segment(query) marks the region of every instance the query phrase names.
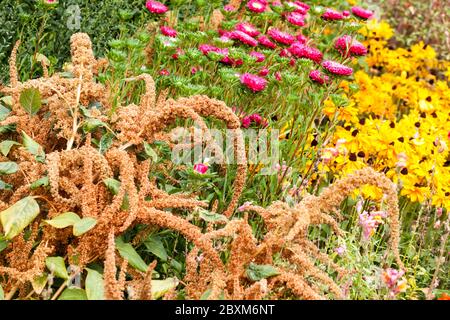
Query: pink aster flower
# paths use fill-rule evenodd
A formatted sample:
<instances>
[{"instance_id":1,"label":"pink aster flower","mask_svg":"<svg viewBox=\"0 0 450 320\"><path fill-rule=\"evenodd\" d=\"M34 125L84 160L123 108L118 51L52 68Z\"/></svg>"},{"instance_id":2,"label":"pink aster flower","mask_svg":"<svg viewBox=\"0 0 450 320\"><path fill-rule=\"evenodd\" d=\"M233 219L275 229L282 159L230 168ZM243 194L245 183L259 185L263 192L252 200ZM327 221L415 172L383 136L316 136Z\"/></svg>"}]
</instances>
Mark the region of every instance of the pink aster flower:
<instances>
[{"instance_id":1,"label":"pink aster flower","mask_svg":"<svg viewBox=\"0 0 450 320\"><path fill-rule=\"evenodd\" d=\"M177 31L167 26L161 26L160 29L161 33L166 36L171 37L176 37L177 35Z\"/></svg>"},{"instance_id":2,"label":"pink aster flower","mask_svg":"<svg viewBox=\"0 0 450 320\"><path fill-rule=\"evenodd\" d=\"M348 76L352 74L353 73L353 69L337 62L329 60L325 60L327 61L323 61L322 65L325 69L331 73L338 75L344 76Z\"/></svg>"},{"instance_id":3,"label":"pink aster flower","mask_svg":"<svg viewBox=\"0 0 450 320\"><path fill-rule=\"evenodd\" d=\"M240 80L242 84L243 84L249 89L254 92L258 92L263 90L266 88L267 84L267 80L258 76L249 73L245 73L240 76Z\"/></svg>"},{"instance_id":4,"label":"pink aster flower","mask_svg":"<svg viewBox=\"0 0 450 320\"><path fill-rule=\"evenodd\" d=\"M250 114L250 119L254 122L259 125L263 122L263 120L262 116L256 113L255 113L251 115Z\"/></svg>"},{"instance_id":5,"label":"pink aster flower","mask_svg":"<svg viewBox=\"0 0 450 320\"><path fill-rule=\"evenodd\" d=\"M275 79L278 81L282 81L282 77L281 72L277 71L275 74Z\"/></svg>"},{"instance_id":6,"label":"pink aster flower","mask_svg":"<svg viewBox=\"0 0 450 320\"><path fill-rule=\"evenodd\" d=\"M269 69L267 67L263 67L259 72L258 75L264 77L268 75L269 73Z\"/></svg>"},{"instance_id":7,"label":"pink aster flower","mask_svg":"<svg viewBox=\"0 0 450 320\"><path fill-rule=\"evenodd\" d=\"M265 55L262 53L255 51L251 51L249 55L255 58L256 58L256 62L263 62L265 59Z\"/></svg>"},{"instance_id":8,"label":"pink aster flower","mask_svg":"<svg viewBox=\"0 0 450 320\"><path fill-rule=\"evenodd\" d=\"M206 44L201 44L198 49L205 55L206 55L210 52L213 52L220 53L220 48L218 48L212 45Z\"/></svg>"},{"instance_id":9,"label":"pink aster flower","mask_svg":"<svg viewBox=\"0 0 450 320\"><path fill-rule=\"evenodd\" d=\"M288 49L285 48L281 50L279 54L280 57L291 57L292 55Z\"/></svg>"},{"instance_id":10,"label":"pink aster flower","mask_svg":"<svg viewBox=\"0 0 450 320\"><path fill-rule=\"evenodd\" d=\"M296 36L297 42L302 43L300 44L305 44L307 42L308 38L302 34L301 33L297 35Z\"/></svg>"},{"instance_id":11,"label":"pink aster flower","mask_svg":"<svg viewBox=\"0 0 450 320\"><path fill-rule=\"evenodd\" d=\"M355 6L354 8L353 6L351 10L353 14L359 17L364 19L368 19L373 16L374 13L372 11L365 9L361 7Z\"/></svg>"},{"instance_id":12,"label":"pink aster flower","mask_svg":"<svg viewBox=\"0 0 450 320\"><path fill-rule=\"evenodd\" d=\"M294 11L287 14L286 17L287 21L293 25L298 26L304 26L305 24L305 20L304 22L305 16L302 14Z\"/></svg>"},{"instance_id":13,"label":"pink aster flower","mask_svg":"<svg viewBox=\"0 0 450 320\"><path fill-rule=\"evenodd\" d=\"M247 8L251 11L257 13L261 13L265 11L267 7L267 1L263 0L250 0L247 4Z\"/></svg>"},{"instance_id":14,"label":"pink aster flower","mask_svg":"<svg viewBox=\"0 0 450 320\"><path fill-rule=\"evenodd\" d=\"M330 80L330 78L326 75L325 75L321 72L318 70L313 70L309 73L309 77L314 81L320 84L328 83Z\"/></svg>"},{"instance_id":15,"label":"pink aster flower","mask_svg":"<svg viewBox=\"0 0 450 320\"><path fill-rule=\"evenodd\" d=\"M323 55L318 49L302 44L298 42L294 42L289 49L289 50L292 54L299 58L306 58L314 61L318 63L322 60Z\"/></svg>"},{"instance_id":16,"label":"pink aster flower","mask_svg":"<svg viewBox=\"0 0 450 320\"><path fill-rule=\"evenodd\" d=\"M165 76L169 76L170 74L170 72L166 69L162 69L159 73L160 75Z\"/></svg>"},{"instance_id":17,"label":"pink aster flower","mask_svg":"<svg viewBox=\"0 0 450 320\"><path fill-rule=\"evenodd\" d=\"M272 42L269 38L263 35L261 35L261 36L257 38L258 42L263 46L272 49L276 48L276 44Z\"/></svg>"},{"instance_id":18,"label":"pink aster flower","mask_svg":"<svg viewBox=\"0 0 450 320\"><path fill-rule=\"evenodd\" d=\"M249 116L245 116L241 121L241 126L244 128L249 128L251 124L251 120Z\"/></svg>"},{"instance_id":19,"label":"pink aster flower","mask_svg":"<svg viewBox=\"0 0 450 320\"><path fill-rule=\"evenodd\" d=\"M232 39L236 39L247 45L254 47L258 45L258 41L244 32L237 30L235 30L229 33L229 37Z\"/></svg>"},{"instance_id":20,"label":"pink aster flower","mask_svg":"<svg viewBox=\"0 0 450 320\"><path fill-rule=\"evenodd\" d=\"M348 10L344 10L342 13L343 16L346 17L350 16L350 12Z\"/></svg>"},{"instance_id":21,"label":"pink aster flower","mask_svg":"<svg viewBox=\"0 0 450 320\"><path fill-rule=\"evenodd\" d=\"M290 45L295 42L296 38L292 35L288 33L280 31L280 30L275 28L271 28L267 33L271 38L278 42L283 44Z\"/></svg>"},{"instance_id":22,"label":"pink aster flower","mask_svg":"<svg viewBox=\"0 0 450 320\"><path fill-rule=\"evenodd\" d=\"M162 14L168 11L168 8L163 4L160 2L151 0L146 2L146 7L151 13L158 14Z\"/></svg>"},{"instance_id":23,"label":"pink aster flower","mask_svg":"<svg viewBox=\"0 0 450 320\"><path fill-rule=\"evenodd\" d=\"M344 19L344 15L340 12L337 11L333 9L327 8L325 12L322 16L323 19L330 20L340 20Z\"/></svg>"},{"instance_id":24,"label":"pink aster flower","mask_svg":"<svg viewBox=\"0 0 450 320\"><path fill-rule=\"evenodd\" d=\"M228 12L232 12L236 10L234 6L227 4L229 5L225 5L223 9L224 9L224 11Z\"/></svg>"},{"instance_id":25,"label":"pink aster flower","mask_svg":"<svg viewBox=\"0 0 450 320\"><path fill-rule=\"evenodd\" d=\"M238 23L235 27L235 30L237 30L245 33L252 37L255 37L259 35L260 33L260 32L255 26L250 23L246 22L240 22L242 23Z\"/></svg>"},{"instance_id":26,"label":"pink aster flower","mask_svg":"<svg viewBox=\"0 0 450 320\"><path fill-rule=\"evenodd\" d=\"M336 40L335 44L335 48L344 56L347 52L348 49L348 55L362 56L367 54L367 48L360 42L348 35L344 35Z\"/></svg>"},{"instance_id":27,"label":"pink aster flower","mask_svg":"<svg viewBox=\"0 0 450 320\"><path fill-rule=\"evenodd\" d=\"M193 168L194 170L195 171L200 174L205 174L207 172L208 168L209 167L205 164L201 163L197 164L195 164Z\"/></svg>"},{"instance_id":28,"label":"pink aster flower","mask_svg":"<svg viewBox=\"0 0 450 320\"><path fill-rule=\"evenodd\" d=\"M301 7L307 11L310 9L310 6L307 4L300 1L296 1L294 2L297 6Z\"/></svg>"}]
</instances>

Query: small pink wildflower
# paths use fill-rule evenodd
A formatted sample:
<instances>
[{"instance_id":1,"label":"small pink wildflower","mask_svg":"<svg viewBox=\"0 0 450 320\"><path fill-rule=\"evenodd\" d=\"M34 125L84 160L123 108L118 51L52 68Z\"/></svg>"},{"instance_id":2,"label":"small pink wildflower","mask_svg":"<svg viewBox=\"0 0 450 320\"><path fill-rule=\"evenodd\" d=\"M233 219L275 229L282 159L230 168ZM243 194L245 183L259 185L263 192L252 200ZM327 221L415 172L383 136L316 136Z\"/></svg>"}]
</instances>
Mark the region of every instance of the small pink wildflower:
<instances>
[{"instance_id":1,"label":"small pink wildflower","mask_svg":"<svg viewBox=\"0 0 450 320\"><path fill-rule=\"evenodd\" d=\"M223 9L224 9L224 11L228 12L232 12L236 10L234 6L227 4L229 5L225 5Z\"/></svg>"},{"instance_id":2,"label":"small pink wildflower","mask_svg":"<svg viewBox=\"0 0 450 320\"><path fill-rule=\"evenodd\" d=\"M169 76L170 74L170 72L166 69L162 69L159 73L160 75L165 76Z\"/></svg>"},{"instance_id":3,"label":"small pink wildflower","mask_svg":"<svg viewBox=\"0 0 450 320\"><path fill-rule=\"evenodd\" d=\"M374 211L369 214L367 211L363 211L359 216L359 223L361 226L363 230L363 236L365 240L367 240L374 235L376 230L379 225L384 223L383 218L386 218L387 216L386 212L382 211Z\"/></svg>"},{"instance_id":4,"label":"small pink wildflower","mask_svg":"<svg viewBox=\"0 0 450 320\"><path fill-rule=\"evenodd\" d=\"M162 14L168 11L168 9L165 5L160 2L152 0L146 2L146 7L151 13L158 14Z\"/></svg>"},{"instance_id":5,"label":"small pink wildflower","mask_svg":"<svg viewBox=\"0 0 450 320\"><path fill-rule=\"evenodd\" d=\"M331 73L338 75L344 76L348 76L352 74L353 73L353 69L337 62L329 60L325 60L327 61L323 61L322 65L325 69Z\"/></svg>"},{"instance_id":6,"label":"small pink wildflower","mask_svg":"<svg viewBox=\"0 0 450 320\"><path fill-rule=\"evenodd\" d=\"M346 252L347 249L345 244L344 244L340 246L335 249L335 251L339 256L343 256Z\"/></svg>"},{"instance_id":7,"label":"small pink wildflower","mask_svg":"<svg viewBox=\"0 0 450 320\"><path fill-rule=\"evenodd\" d=\"M266 88L267 84L267 80L258 76L249 73L245 73L240 76L240 80L242 84L243 84L249 89L254 92L258 92L263 90Z\"/></svg>"},{"instance_id":8,"label":"small pink wildflower","mask_svg":"<svg viewBox=\"0 0 450 320\"><path fill-rule=\"evenodd\" d=\"M161 33L166 36L171 37L176 37L177 35L177 31L167 26L161 26L160 29Z\"/></svg>"},{"instance_id":9,"label":"small pink wildflower","mask_svg":"<svg viewBox=\"0 0 450 320\"><path fill-rule=\"evenodd\" d=\"M281 72L277 71L275 74L275 79L278 81L282 81L282 77Z\"/></svg>"},{"instance_id":10,"label":"small pink wildflower","mask_svg":"<svg viewBox=\"0 0 450 320\"><path fill-rule=\"evenodd\" d=\"M407 286L407 282L406 279L402 278L405 272L402 270L398 270L391 268L387 268L382 274L382 278L383 282L390 291L390 295L393 296L397 295L398 293L406 291Z\"/></svg>"},{"instance_id":11,"label":"small pink wildflower","mask_svg":"<svg viewBox=\"0 0 450 320\"><path fill-rule=\"evenodd\" d=\"M353 14L363 19L368 19L372 17L374 13L372 11L362 8L363 7L353 6L351 10Z\"/></svg>"},{"instance_id":12,"label":"small pink wildflower","mask_svg":"<svg viewBox=\"0 0 450 320\"><path fill-rule=\"evenodd\" d=\"M201 163L197 164L195 164L193 168L194 170L195 171L200 174L205 174L207 172L208 168L209 167L205 164Z\"/></svg>"},{"instance_id":13,"label":"small pink wildflower","mask_svg":"<svg viewBox=\"0 0 450 320\"><path fill-rule=\"evenodd\" d=\"M243 212L247 210L248 210L248 209L252 204L253 203L246 201L248 202L246 202L242 205L239 208L238 206L238 210L239 212Z\"/></svg>"}]
</instances>

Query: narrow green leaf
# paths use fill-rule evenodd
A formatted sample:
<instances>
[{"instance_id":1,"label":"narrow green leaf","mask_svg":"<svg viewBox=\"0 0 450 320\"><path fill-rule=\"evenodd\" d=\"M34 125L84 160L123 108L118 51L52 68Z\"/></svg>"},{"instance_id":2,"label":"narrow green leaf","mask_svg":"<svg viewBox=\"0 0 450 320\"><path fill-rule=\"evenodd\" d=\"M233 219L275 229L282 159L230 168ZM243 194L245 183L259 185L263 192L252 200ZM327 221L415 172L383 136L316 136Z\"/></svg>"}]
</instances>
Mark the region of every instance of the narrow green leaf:
<instances>
[{"instance_id":1,"label":"narrow green leaf","mask_svg":"<svg viewBox=\"0 0 450 320\"><path fill-rule=\"evenodd\" d=\"M72 212L68 212L61 214L50 220L44 220L45 222L54 227L59 229L64 228L75 225L77 222L81 221L81 218L76 214Z\"/></svg>"},{"instance_id":2,"label":"narrow green leaf","mask_svg":"<svg viewBox=\"0 0 450 320\"><path fill-rule=\"evenodd\" d=\"M98 119L92 118L86 119L83 125L83 130L86 132L90 132L94 131L97 128L102 126L106 126L106 124L100 120Z\"/></svg>"},{"instance_id":3,"label":"narrow green leaf","mask_svg":"<svg viewBox=\"0 0 450 320\"><path fill-rule=\"evenodd\" d=\"M156 300L157 299L161 297L170 290L177 287L179 283L179 280L175 277L173 278L169 278L162 280L152 280L151 284L151 288L152 298Z\"/></svg>"},{"instance_id":4,"label":"narrow green leaf","mask_svg":"<svg viewBox=\"0 0 450 320\"><path fill-rule=\"evenodd\" d=\"M69 275L66 268L65 263L63 258L58 256L59 257L47 257L45 261L47 267L54 275L58 277L66 280L69 279Z\"/></svg>"},{"instance_id":5,"label":"narrow green leaf","mask_svg":"<svg viewBox=\"0 0 450 320\"><path fill-rule=\"evenodd\" d=\"M5 140L0 143L0 152L6 157L9 153L11 148L15 145L20 145L20 144L14 141L10 140Z\"/></svg>"},{"instance_id":6,"label":"narrow green leaf","mask_svg":"<svg viewBox=\"0 0 450 320\"><path fill-rule=\"evenodd\" d=\"M108 179L104 179L103 181L108 189L113 195L117 195L119 191L121 183L121 182L113 178L106 178Z\"/></svg>"},{"instance_id":7,"label":"narrow green leaf","mask_svg":"<svg viewBox=\"0 0 450 320\"><path fill-rule=\"evenodd\" d=\"M37 161L43 163L44 163L45 159L45 154L41 145L40 145L36 142L23 131L22 134L23 141L23 145L26 149L29 152L34 155Z\"/></svg>"},{"instance_id":8,"label":"narrow green leaf","mask_svg":"<svg viewBox=\"0 0 450 320\"><path fill-rule=\"evenodd\" d=\"M41 100L41 96L39 90L35 88L27 88L22 91L20 95L19 101L21 105L24 109L26 111L30 114L33 115L37 114L42 104Z\"/></svg>"},{"instance_id":9,"label":"narrow green leaf","mask_svg":"<svg viewBox=\"0 0 450 320\"><path fill-rule=\"evenodd\" d=\"M105 152L110 148L113 143L113 134L109 132L107 133L101 137L99 144L99 152L103 154Z\"/></svg>"},{"instance_id":10,"label":"narrow green leaf","mask_svg":"<svg viewBox=\"0 0 450 320\"><path fill-rule=\"evenodd\" d=\"M252 263L251 262L246 271L247 276L250 280L254 281L258 281L273 276L280 274L279 273L277 269L271 265L259 265Z\"/></svg>"},{"instance_id":11,"label":"narrow green leaf","mask_svg":"<svg viewBox=\"0 0 450 320\"><path fill-rule=\"evenodd\" d=\"M0 101L4 103L6 105L10 107L12 106L13 102L12 96L5 96L1 98L0 97Z\"/></svg>"},{"instance_id":12,"label":"narrow green leaf","mask_svg":"<svg viewBox=\"0 0 450 320\"><path fill-rule=\"evenodd\" d=\"M161 240L158 236L154 235L150 235L144 242L145 247L146 246L147 250L159 258L163 261L167 261L168 255Z\"/></svg>"},{"instance_id":13,"label":"narrow green leaf","mask_svg":"<svg viewBox=\"0 0 450 320\"><path fill-rule=\"evenodd\" d=\"M0 103L0 121L2 121L6 119L10 112L10 110L2 105Z\"/></svg>"},{"instance_id":14,"label":"narrow green leaf","mask_svg":"<svg viewBox=\"0 0 450 320\"><path fill-rule=\"evenodd\" d=\"M131 266L142 272L146 272L148 267L144 260L143 260L132 246L131 244L123 242L122 237L121 239L120 237L116 239L116 247L119 252L120 255L129 262Z\"/></svg>"},{"instance_id":15,"label":"narrow green leaf","mask_svg":"<svg viewBox=\"0 0 450 320\"><path fill-rule=\"evenodd\" d=\"M39 215L40 209L38 204L33 197L29 196L20 200L10 207L0 213L0 220L2 224L5 234L5 238L9 240L15 237L21 232Z\"/></svg>"},{"instance_id":16,"label":"narrow green leaf","mask_svg":"<svg viewBox=\"0 0 450 320\"><path fill-rule=\"evenodd\" d=\"M198 208L199 217L205 221L210 222L214 222L223 221L225 222L229 220L226 217L226 216L219 214L200 208L199 210Z\"/></svg>"},{"instance_id":17,"label":"narrow green leaf","mask_svg":"<svg viewBox=\"0 0 450 320\"><path fill-rule=\"evenodd\" d=\"M85 269L89 272L86 278L85 287L86 294L88 299L91 300L104 300L104 285L103 276L98 272L94 270L87 268Z\"/></svg>"},{"instance_id":18,"label":"narrow green leaf","mask_svg":"<svg viewBox=\"0 0 450 320\"><path fill-rule=\"evenodd\" d=\"M5 183L4 181L0 180L0 190L12 190L13 186L10 184Z\"/></svg>"},{"instance_id":19,"label":"narrow green leaf","mask_svg":"<svg viewBox=\"0 0 450 320\"><path fill-rule=\"evenodd\" d=\"M15 162L0 162L0 175L3 175L12 174L18 171L19 167Z\"/></svg>"},{"instance_id":20,"label":"narrow green leaf","mask_svg":"<svg viewBox=\"0 0 450 320\"><path fill-rule=\"evenodd\" d=\"M37 180L30 185L30 189L32 190L36 189L40 187L45 187L49 186L49 180L48 175Z\"/></svg>"},{"instance_id":21,"label":"narrow green leaf","mask_svg":"<svg viewBox=\"0 0 450 320\"><path fill-rule=\"evenodd\" d=\"M85 290L78 288L66 288L62 293L58 299L59 300L88 300Z\"/></svg>"},{"instance_id":22,"label":"narrow green leaf","mask_svg":"<svg viewBox=\"0 0 450 320\"><path fill-rule=\"evenodd\" d=\"M0 283L0 300L4 300L4 292L2 287Z\"/></svg>"},{"instance_id":23,"label":"narrow green leaf","mask_svg":"<svg viewBox=\"0 0 450 320\"><path fill-rule=\"evenodd\" d=\"M0 240L0 252L1 252L7 247L8 243L6 240Z\"/></svg>"},{"instance_id":24,"label":"narrow green leaf","mask_svg":"<svg viewBox=\"0 0 450 320\"><path fill-rule=\"evenodd\" d=\"M75 236L79 236L87 232L93 228L94 228L97 222L97 220L95 218L87 217L76 222L73 227L73 233Z\"/></svg>"}]
</instances>

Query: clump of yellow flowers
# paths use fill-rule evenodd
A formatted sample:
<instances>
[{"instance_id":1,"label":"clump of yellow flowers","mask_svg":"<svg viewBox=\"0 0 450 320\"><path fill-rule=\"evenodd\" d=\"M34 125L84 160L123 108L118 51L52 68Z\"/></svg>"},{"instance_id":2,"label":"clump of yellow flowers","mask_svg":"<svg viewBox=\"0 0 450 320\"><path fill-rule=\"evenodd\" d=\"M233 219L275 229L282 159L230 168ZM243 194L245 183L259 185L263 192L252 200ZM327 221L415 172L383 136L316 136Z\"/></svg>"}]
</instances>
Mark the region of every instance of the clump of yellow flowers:
<instances>
[{"instance_id":1,"label":"clump of yellow flowers","mask_svg":"<svg viewBox=\"0 0 450 320\"><path fill-rule=\"evenodd\" d=\"M380 172L385 172L400 188L401 195L405 196L411 201L450 209L450 159L449 155L450 135L450 91L449 87L450 65L449 61L440 61L435 51L429 46L419 43L409 48L389 49L388 41L394 33L387 23L370 20L360 32L367 39L365 44L369 49L369 55L366 60L366 71L357 71L353 85L345 81L341 85L350 102L346 107L337 107L331 99L326 101L323 112L331 118L336 117L340 122L328 147L337 149L331 160L328 156L320 165L321 172L331 172L339 176L370 165ZM366 196L374 198L382 196L375 190L366 190ZM352 93L349 87L357 85L359 89L356 93ZM334 147L339 143L339 149Z\"/></svg>"}]
</instances>

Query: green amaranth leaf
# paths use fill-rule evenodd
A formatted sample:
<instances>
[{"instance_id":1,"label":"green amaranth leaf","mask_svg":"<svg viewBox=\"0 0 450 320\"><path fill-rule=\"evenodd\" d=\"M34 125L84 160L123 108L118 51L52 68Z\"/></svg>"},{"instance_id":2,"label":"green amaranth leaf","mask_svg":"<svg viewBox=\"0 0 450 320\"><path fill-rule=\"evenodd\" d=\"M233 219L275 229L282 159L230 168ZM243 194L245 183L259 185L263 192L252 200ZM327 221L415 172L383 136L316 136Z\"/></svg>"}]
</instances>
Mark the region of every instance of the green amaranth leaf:
<instances>
[{"instance_id":1,"label":"green amaranth leaf","mask_svg":"<svg viewBox=\"0 0 450 320\"><path fill-rule=\"evenodd\" d=\"M48 175L37 180L30 185L30 189L32 190L36 189L40 187L45 187L49 186L49 180Z\"/></svg>"},{"instance_id":2,"label":"green amaranth leaf","mask_svg":"<svg viewBox=\"0 0 450 320\"><path fill-rule=\"evenodd\" d=\"M4 300L4 292L2 287L0 283L0 300Z\"/></svg>"},{"instance_id":3,"label":"green amaranth leaf","mask_svg":"<svg viewBox=\"0 0 450 320\"><path fill-rule=\"evenodd\" d=\"M4 181L0 180L0 190L12 190L13 186L10 184L5 183Z\"/></svg>"},{"instance_id":4,"label":"green amaranth leaf","mask_svg":"<svg viewBox=\"0 0 450 320\"><path fill-rule=\"evenodd\" d=\"M21 105L24 109L26 111L30 114L33 115L37 114L42 104L41 100L41 96L39 90L35 88L27 88L22 91L20 95L19 101Z\"/></svg>"},{"instance_id":5,"label":"green amaranth leaf","mask_svg":"<svg viewBox=\"0 0 450 320\"><path fill-rule=\"evenodd\" d=\"M117 195L119 191L121 183L121 182L113 178L107 178L103 180L103 181L108 189L113 195Z\"/></svg>"},{"instance_id":6,"label":"green amaranth leaf","mask_svg":"<svg viewBox=\"0 0 450 320\"><path fill-rule=\"evenodd\" d=\"M144 150L146 155L150 158L151 158L153 163L156 163L158 161L158 157L156 153L147 142L144 142Z\"/></svg>"},{"instance_id":7,"label":"green amaranth leaf","mask_svg":"<svg viewBox=\"0 0 450 320\"><path fill-rule=\"evenodd\" d=\"M168 255L161 240L158 236L154 235L150 235L144 242L144 244L148 251L150 252L159 258L163 261L167 261L168 257Z\"/></svg>"},{"instance_id":8,"label":"green amaranth leaf","mask_svg":"<svg viewBox=\"0 0 450 320\"><path fill-rule=\"evenodd\" d=\"M69 275L67 271L67 269L65 265L64 258L57 256L59 257L47 257L45 261L47 267L54 275L58 277L66 280L69 279Z\"/></svg>"},{"instance_id":9,"label":"green amaranth leaf","mask_svg":"<svg viewBox=\"0 0 450 320\"><path fill-rule=\"evenodd\" d=\"M85 287L86 294L88 299L91 300L104 300L104 283L102 274L101 274L95 270L87 268L85 269L89 272L86 278Z\"/></svg>"},{"instance_id":10,"label":"green amaranth leaf","mask_svg":"<svg viewBox=\"0 0 450 320\"><path fill-rule=\"evenodd\" d=\"M73 232L74 236L79 236L87 232L93 228L94 228L97 222L98 221L94 218L90 217L86 217L76 222L73 226Z\"/></svg>"},{"instance_id":11,"label":"green amaranth leaf","mask_svg":"<svg viewBox=\"0 0 450 320\"><path fill-rule=\"evenodd\" d=\"M78 288L66 288L62 293L58 299L59 300L88 300L85 290Z\"/></svg>"},{"instance_id":12,"label":"green amaranth leaf","mask_svg":"<svg viewBox=\"0 0 450 320\"><path fill-rule=\"evenodd\" d=\"M131 266L142 272L146 272L148 267L144 260L143 260L132 246L131 244L123 242L122 238L120 237L118 238L117 238L115 243L120 255L129 262Z\"/></svg>"},{"instance_id":13,"label":"green amaranth leaf","mask_svg":"<svg viewBox=\"0 0 450 320\"><path fill-rule=\"evenodd\" d=\"M199 217L204 220L208 222L228 221L228 219L223 215L211 212L207 210L203 209L199 208L201 209L198 209Z\"/></svg>"},{"instance_id":14,"label":"green amaranth leaf","mask_svg":"<svg viewBox=\"0 0 450 320\"><path fill-rule=\"evenodd\" d=\"M102 154L108 150L111 146L113 143L113 137L114 137L112 133L108 132L101 137L99 144L99 152Z\"/></svg>"},{"instance_id":15,"label":"green amaranth leaf","mask_svg":"<svg viewBox=\"0 0 450 320\"><path fill-rule=\"evenodd\" d=\"M179 280L175 277L171 278L169 278L162 280L151 280L151 288L152 298L156 300L157 299L161 297L170 290L177 287L179 283Z\"/></svg>"},{"instance_id":16,"label":"green amaranth leaf","mask_svg":"<svg viewBox=\"0 0 450 320\"><path fill-rule=\"evenodd\" d=\"M0 175L5 175L12 174L18 171L19 167L15 162L0 162Z\"/></svg>"},{"instance_id":17,"label":"green amaranth leaf","mask_svg":"<svg viewBox=\"0 0 450 320\"><path fill-rule=\"evenodd\" d=\"M0 220L2 224L5 234L5 238L9 240L15 237L21 232L39 215L40 209L38 204L33 197L29 196L29 197L24 198L0 213Z\"/></svg>"},{"instance_id":18,"label":"green amaranth leaf","mask_svg":"<svg viewBox=\"0 0 450 320\"><path fill-rule=\"evenodd\" d=\"M44 272L43 274L35 277L33 279L31 282L33 289L38 295L41 294L44 289L46 284L47 284L48 278L48 274Z\"/></svg>"},{"instance_id":19,"label":"green amaranth leaf","mask_svg":"<svg viewBox=\"0 0 450 320\"><path fill-rule=\"evenodd\" d=\"M66 212L62 214L61 214L50 220L44 220L45 222L54 227L59 229L74 225L82 219L75 213L71 212Z\"/></svg>"},{"instance_id":20,"label":"green amaranth leaf","mask_svg":"<svg viewBox=\"0 0 450 320\"><path fill-rule=\"evenodd\" d=\"M262 279L268 278L272 276L278 275L279 273L277 269L271 265L259 265L252 263L251 262L246 271L246 274L249 279L253 281L258 281Z\"/></svg>"},{"instance_id":21,"label":"green amaranth leaf","mask_svg":"<svg viewBox=\"0 0 450 320\"><path fill-rule=\"evenodd\" d=\"M41 145L40 145L36 142L23 131L22 134L23 141L23 145L27 151L34 155L37 161L43 163L45 162L45 154Z\"/></svg>"},{"instance_id":22,"label":"green amaranth leaf","mask_svg":"<svg viewBox=\"0 0 450 320\"><path fill-rule=\"evenodd\" d=\"M0 143L0 150L1 154L6 157L9 153L11 148L15 145L20 145L20 144L14 141L10 140L5 140Z\"/></svg>"},{"instance_id":23,"label":"green amaranth leaf","mask_svg":"<svg viewBox=\"0 0 450 320\"><path fill-rule=\"evenodd\" d=\"M1 252L7 247L8 243L6 240L0 240L0 252Z\"/></svg>"}]
</instances>

